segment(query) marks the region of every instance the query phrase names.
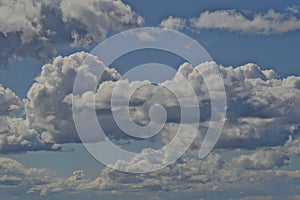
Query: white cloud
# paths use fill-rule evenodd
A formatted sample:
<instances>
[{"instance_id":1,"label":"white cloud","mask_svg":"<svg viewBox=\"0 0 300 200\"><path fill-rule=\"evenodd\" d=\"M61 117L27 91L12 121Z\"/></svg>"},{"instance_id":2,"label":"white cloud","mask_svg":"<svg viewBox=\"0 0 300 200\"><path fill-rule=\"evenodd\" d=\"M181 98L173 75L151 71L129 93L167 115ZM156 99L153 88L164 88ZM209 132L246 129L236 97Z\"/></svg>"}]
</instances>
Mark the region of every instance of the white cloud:
<instances>
[{"instance_id":1,"label":"white cloud","mask_svg":"<svg viewBox=\"0 0 300 200\"><path fill-rule=\"evenodd\" d=\"M29 127L28 122L24 119L20 117L16 117L17 113L13 113L14 111L19 112L23 105L22 101L10 90L7 88L3 88L0 84L0 103L1 107L0 114L0 153L20 152L25 151L50 150L59 150L59 145L54 144L43 141L41 134L36 130Z\"/></svg>"},{"instance_id":2,"label":"white cloud","mask_svg":"<svg viewBox=\"0 0 300 200\"><path fill-rule=\"evenodd\" d=\"M272 185L285 182L298 181L300 177L300 172L296 170L282 170L282 167L289 164L289 156L294 155L299 155L299 116L300 78L293 76L282 79L272 70L262 70L256 64L249 64L235 68L218 65L213 62L202 64L193 68L190 64L186 63L179 67L179 72L190 82L196 93L204 115L201 119L199 132L200 137L188 152L175 163L159 171L146 174L126 174L106 168L102 171L100 176L94 180L86 180L82 171L74 172L74 176L68 178L42 185L35 185L30 192L38 192L44 195L57 192L94 191L100 192L111 191L123 192L128 190L135 191L143 190L148 191L221 191L261 191L260 186L256 186L252 183L261 183L272 196ZM209 94L202 78L196 70L208 69L213 66L217 66L222 74L228 99L227 121L217 147L223 150L234 149L250 149L254 152L236 156L228 161L224 161L220 155L212 154L204 160L195 159L210 118L209 111ZM174 80L157 85L146 85L136 92L130 101L133 119L142 124L148 120L145 102L152 104L160 103L166 106L178 108L178 104L167 90L162 89L162 85L177 84L178 93L183 91L175 75ZM111 131L112 137L123 138L121 130L114 130L110 110L110 101L112 90L118 82L123 87L117 97L120 101L127 96L127 92L134 84L141 85L141 81L129 82L125 80L119 80L119 75L114 70L107 73L115 78L110 78L100 84L96 94L96 108L100 117L106 118L107 130ZM61 83L68 71L63 68L69 66L74 66L70 69L77 68L82 56L91 56L83 53L79 53L65 58L59 58L43 68L43 72L37 81L40 86L37 91L44 85L51 85L54 90L63 95L54 103L59 106L63 102L70 106L69 94L70 90L64 90L60 91ZM138 156L129 161L120 161L116 163L126 169L138 169L153 163L154 157L145 161ZM178 128L178 119L170 118L160 135L164 143L168 143ZM66 136L57 125L57 131L52 133L54 139ZM45 99L54 98L56 93L41 93ZM173 156L170 152L160 160L156 160L157 164ZM32 93L28 98L37 102L38 97L34 97ZM45 113L45 108L49 110L49 106L39 108L41 113ZM60 110L54 110L53 114L60 116ZM32 107L30 112L34 115L36 107ZM57 123L49 120L48 124ZM51 75L47 72L56 72ZM73 136L68 135L68 140ZM59 132L60 136L54 136Z\"/></svg>"},{"instance_id":3,"label":"white cloud","mask_svg":"<svg viewBox=\"0 0 300 200\"><path fill-rule=\"evenodd\" d=\"M273 34L281 34L292 31L299 30L300 28L300 19L295 15L296 9L295 7L290 7L286 13L279 13L272 9L265 12L255 13L250 17L236 10L227 10L205 11L200 13L199 17L196 17L188 19L188 27L198 30L205 29L219 29L224 30L237 31L242 32L248 34L262 34L266 35ZM181 27L185 21L185 19L170 16L169 18L162 21L161 25L172 27Z\"/></svg>"},{"instance_id":4,"label":"white cloud","mask_svg":"<svg viewBox=\"0 0 300 200\"><path fill-rule=\"evenodd\" d=\"M6 115L13 111L20 109L23 105L22 101L9 89L8 88L4 88L0 83L0 115Z\"/></svg>"},{"instance_id":5,"label":"white cloud","mask_svg":"<svg viewBox=\"0 0 300 200\"><path fill-rule=\"evenodd\" d=\"M131 8L120 0L91 0L87 1L81 0L67 0L47 1L39 0L35 1L13 0L5 0L0 2L0 40L1 44L0 49L1 54L0 59L0 66L7 65L8 58L25 57L32 57L44 62L50 60L54 53L56 48L64 45L69 46L85 47L104 38L109 30L121 30L141 26L144 22L141 16L137 15Z\"/></svg>"},{"instance_id":6,"label":"white cloud","mask_svg":"<svg viewBox=\"0 0 300 200\"><path fill-rule=\"evenodd\" d=\"M300 77L291 76L281 80L273 70L261 70L256 64L249 64L235 68L222 66L212 62L201 64L194 69L188 62L180 66L178 72L186 78L193 88L197 96L201 112L200 124L201 140L207 130L210 117L210 97L203 79L197 70L208 70L212 67L219 68L223 78L227 96L227 119L220 139L216 147L223 149L239 148L254 149L262 147L274 147L282 145L291 138L297 139L299 134L299 127ZM1 124L2 138L2 148L11 151L15 148L24 151L57 148L53 143L65 143L80 142L75 130L72 114L72 99L73 85L76 74L84 59L89 58L89 65L100 65L101 61L96 57L83 52L64 57L56 57L52 63L43 66L42 71L29 91L25 103L25 110L26 120L10 116L12 110L22 108L22 101L8 89L0 88L0 102L3 115ZM173 93L168 90L165 86L171 86L175 89L177 94L186 94L186 88L182 87L178 74L171 81L167 81L158 85L146 84L140 81L130 82L123 80L119 80L120 76L116 70L105 68L105 73L96 92L96 108L102 127L110 138L119 139L130 139L116 124L113 120L110 106L111 94L117 83L122 86L117 97L120 102L128 96L128 89L143 85L140 89L136 91L130 101L130 110L131 116L135 122L141 125L146 125L150 121L148 113L150 106L156 104L161 104L165 107L168 114L167 119L167 125L171 124L176 129L180 119L180 115L176 115L180 109L178 102ZM167 126L160 134L165 142L169 141L172 136L172 128ZM91 102L83 99L81 106L92 106ZM86 73L89 81L97 80ZM199 148L200 141L194 144L194 148ZM81 87L86 86L92 84L85 81ZM208 79L214 80L214 75L209 75ZM84 94L80 97L88 97L88 94ZM128 109L122 106L118 109ZM186 121L187 125L193 121ZM162 138L154 137L159 140ZM190 100L187 97L186 102Z\"/></svg>"},{"instance_id":7,"label":"white cloud","mask_svg":"<svg viewBox=\"0 0 300 200\"><path fill-rule=\"evenodd\" d=\"M286 11L290 12L294 14L300 13L299 12L300 7L298 6L292 5L294 6L290 6L286 8Z\"/></svg>"},{"instance_id":8,"label":"white cloud","mask_svg":"<svg viewBox=\"0 0 300 200\"><path fill-rule=\"evenodd\" d=\"M135 14L132 10L130 6L126 5L120 0L115 1L93 0L86 1L76 0L62 0L60 6L62 14L62 18L63 22L72 28L72 36L74 40L74 45L90 44L90 43L106 36L108 30L111 28L114 30L120 30L132 27L139 26L143 24L143 19Z\"/></svg>"},{"instance_id":9,"label":"white cloud","mask_svg":"<svg viewBox=\"0 0 300 200\"><path fill-rule=\"evenodd\" d=\"M28 122L22 118L14 118L10 117L0 116L0 153L11 153L29 151L50 150L55 151L60 149L60 145L55 144L51 142L46 142L43 138L42 134L36 130L28 127Z\"/></svg>"},{"instance_id":10,"label":"white cloud","mask_svg":"<svg viewBox=\"0 0 300 200\"><path fill-rule=\"evenodd\" d=\"M186 20L181 18L170 16L168 16L170 17L166 19L161 22L160 25L162 27L175 30L179 31L185 28L186 24Z\"/></svg>"},{"instance_id":11,"label":"white cloud","mask_svg":"<svg viewBox=\"0 0 300 200\"><path fill-rule=\"evenodd\" d=\"M73 88L74 80L78 70L85 58L89 59L89 63L94 65L101 64L97 57L91 55L86 53L80 52L64 58L60 56L54 59L52 63L43 66L41 74L36 79L36 81L28 92L25 107L25 112L31 128L44 131L43 138L48 142L52 142L54 141L59 143L72 142L81 142L77 135L72 116L72 109L71 104ZM119 74L113 69L106 68L101 80L103 81L108 80L118 80ZM84 86L90 83L87 81L81 85ZM93 80L92 77L88 77L86 80Z\"/></svg>"},{"instance_id":12,"label":"white cloud","mask_svg":"<svg viewBox=\"0 0 300 200\"><path fill-rule=\"evenodd\" d=\"M90 182L89 180L85 179L85 175L83 171L81 170L77 170L79 171L73 171L73 175L68 178L56 178L48 179L46 183L33 185L32 188L29 189L27 193L33 193L39 191L40 195L44 196L52 193L56 193L63 192L63 193L70 192L78 192L81 190L83 190L82 187Z\"/></svg>"},{"instance_id":13,"label":"white cloud","mask_svg":"<svg viewBox=\"0 0 300 200\"><path fill-rule=\"evenodd\" d=\"M141 30L140 30L136 32L136 36L139 40L145 42L143 41L150 42L156 41L156 40L155 36L148 32Z\"/></svg>"},{"instance_id":14,"label":"white cloud","mask_svg":"<svg viewBox=\"0 0 300 200\"><path fill-rule=\"evenodd\" d=\"M40 184L47 183L49 178L47 177L54 174L51 173L51 172L45 169L27 168L17 161L9 158L0 157L0 188L3 187L19 187L23 186L28 187L32 186L36 184Z\"/></svg>"},{"instance_id":15,"label":"white cloud","mask_svg":"<svg viewBox=\"0 0 300 200\"><path fill-rule=\"evenodd\" d=\"M254 149L260 147L265 147L282 145L291 137L298 137L299 127L300 78L292 76L281 80L273 70L261 70L256 64L249 64L235 68L222 66L212 62L201 64L195 68L186 63L179 67L178 73L182 74L192 86L198 98L201 111L200 129L207 129L210 118L210 96L203 79L197 70L208 71L213 67L219 68L223 78L227 95L227 119L217 148L241 148ZM25 108L25 112L31 128L45 131L42 136L47 142L52 141L60 143L69 142L81 142L75 133L74 124L71 111L73 82L78 69L85 57L90 58L91 62L97 65L101 63L97 58L86 53L78 53L64 58L58 57L51 63L44 66L41 73L36 82L28 92ZM120 76L115 70L106 68L106 75L96 92L96 108L100 122L108 136L115 139L128 138L117 126L112 118L110 102L112 92L117 83L123 87L118 93L117 100L121 101L128 96L128 91L138 85L145 85L136 91L130 101L130 112L133 119L136 123L146 125L149 121L148 111L151 105L160 104L164 105L168 113L167 122L176 124L180 122L180 118L176 114L181 109L173 93L168 90L165 86L171 86L175 89L177 94L185 94L186 90L176 74L173 80L162 83L158 85L146 84L140 81L130 82L123 80L119 80ZM83 94L81 98L83 107L93 105L85 99L89 94ZM207 79L215 80L212 73ZM168 140L169 136L165 135L163 140ZM82 86L90 84L86 81ZM93 80L92 77L86 80ZM127 109L122 107L117 109Z\"/></svg>"},{"instance_id":16,"label":"white cloud","mask_svg":"<svg viewBox=\"0 0 300 200\"><path fill-rule=\"evenodd\" d=\"M233 198L244 196L240 191L248 192L260 192L263 190L265 195L272 196L276 195L278 191L272 189L284 183L297 182L300 178L300 172L297 170L245 170L236 166L238 164L233 161L225 162L219 154L211 154L204 160L195 159L188 157L184 157L178 162L158 171L145 174L129 174L116 171L106 167L101 173L99 177L93 180L84 179L84 173L76 170L70 178L60 179L44 184L37 184L30 189L30 192L38 192L43 195L48 195L52 193L63 192L63 193L70 192L85 192L106 193L109 191L115 193L121 193L131 191L131 194L139 193L140 191L149 192L161 191L166 192L170 191L174 192L187 193L196 191L204 195L208 193L225 192L230 192ZM297 184L293 186L289 185L289 189L297 188ZM287 187L280 186L284 189Z\"/></svg>"},{"instance_id":17,"label":"white cloud","mask_svg":"<svg viewBox=\"0 0 300 200\"><path fill-rule=\"evenodd\" d=\"M247 170L261 170L274 169L274 168L283 166L288 164L289 157L282 152L278 150L259 150L254 153L249 155L243 155L233 158L233 162L240 166L244 169Z\"/></svg>"}]
</instances>

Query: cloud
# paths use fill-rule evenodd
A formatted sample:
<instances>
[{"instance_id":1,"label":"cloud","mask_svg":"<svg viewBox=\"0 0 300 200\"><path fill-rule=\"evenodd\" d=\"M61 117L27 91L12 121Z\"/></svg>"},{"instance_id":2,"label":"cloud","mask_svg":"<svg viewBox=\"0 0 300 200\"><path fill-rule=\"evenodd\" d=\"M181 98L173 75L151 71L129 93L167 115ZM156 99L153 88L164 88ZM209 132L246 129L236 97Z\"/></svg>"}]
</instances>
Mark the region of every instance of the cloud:
<instances>
[{"instance_id":1,"label":"cloud","mask_svg":"<svg viewBox=\"0 0 300 200\"><path fill-rule=\"evenodd\" d=\"M166 192L174 192L187 193L196 191L203 196L220 192L230 192L232 198L247 196L248 192L259 194L263 191L263 195L273 196L279 194L289 196L286 192L287 187L291 190L297 188L297 184L292 187L289 183L286 188L281 184L299 181L300 173L298 170L247 170L237 167L234 159L226 163L219 154L211 154L204 160L202 160L186 157L175 163L161 170L145 174L129 174L116 171L106 167L97 178L93 180L84 179L84 175L82 171L75 171L70 178L58 179L55 181L44 184L34 186L28 191L33 192L38 192L43 195L47 195L60 192L75 192L79 193L84 192L92 192L98 194L110 192L117 193L131 192L131 194L135 194L141 191L146 192L155 192L159 191ZM274 187L282 188L283 189L273 190ZM242 194L241 191L245 191L245 195Z\"/></svg>"},{"instance_id":2,"label":"cloud","mask_svg":"<svg viewBox=\"0 0 300 200\"><path fill-rule=\"evenodd\" d=\"M0 86L0 115L6 115L21 108L23 105L22 101L9 89L8 88L4 88L1 84Z\"/></svg>"},{"instance_id":3,"label":"cloud","mask_svg":"<svg viewBox=\"0 0 300 200\"><path fill-rule=\"evenodd\" d=\"M248 196L250 197L246 197L239 199L242 200L271 200L275 199L271 196Z\"/></svg>"},{"instance_id":4,"label":"cloud","mask_svg":"<svg viewBox=\"0 0 300 200\"><path fill-rule=\"evenodd\" d=\"M247 34L258 34L262 35L279 34L283 34L288 32L295 31L300 29L300 19L295 15L298 8L294 7L289 7L285 13L276 12L274 9L270 9L266 12L254 13L250 16L236 10L227 10L205 11L200 13L199 17L196 17L188 19L184 19L170 16L169 18L162 21L160 26L174 28L180 30L184 23L184 22L188 20L187 26L193 30L205 30L214 29L234 31L241 32Z\"/></svg>"},{"instance_id":5,"label":"cloud","mask_svg":"<svg viewBox=\"0 0 300 200\"><path fill-rule=\"evenodd\" d=\"M18 58L31 57L44 62L48 61L53 55L58 47L68 46L81 47L85 47L106 37L108 31L113 30L121 30L141 26L144 22L141 16L132 11L131 7L125 4L120 0L115 1L111 0L91 0L87 1L79 0L67 0L45 1L41 0L35 1L13 0L15 1L5 0L0 2L0 39L1 45L0 50L1 54L0 59L0 66L6 66L9 58Z\"/></svg>"},{"instance_id":6,"label":"cloud","mask_svg":"<svg viewBox=\"0 0 300 200\"><path fill-rule=\"evenodd\" d=\"M62 14L62 19L64 23L71 26L73 30L72 33L72 37L74 40L74 45L90 44L92 42L100 38L98 37L104 38L110 28L114 30L120 30L128 28L133 27L139 26L143 24L143 19L135 14L131 9L131 7L125 4L120 0L115 1L111 1L95 0L85 2L78 0L62 0L60 6Z\"/></svg>"},{"instance_id":7,"label":"cloud","mask_svg":"<svg viewBox=\"0 0 300 200\"><path fill-rule=\"evenodd\" d=\"M1 121L0 124L0 153L11 153L31 151L48 150L55 151L60 150L61 146L52 142L47 142L43 139L43 135L36 130L28 127L28 122L22 118L16 118L0 116Z\"/></svg>"},{"instance_id":8,"label":"cloud","mask_svg":"<svg viewBox=\"0 0 300 200\"><path fill-rule=\"evenodd\" d=\"M177 17L169 16L170 17L162 21L160 25L161 27L175 30L179 31L185 28L186 24L186 20L182 19Z\"/></svg>"},{"instance_id":9,"label":"cloud","mask_svg":"<svg viewBox=\"0 0 300 200\"><path fill-rule=\"evenodd\" d=\"M3 187L28 187L32 186L36 184L42 184L47 182L48 176L52 175L53 174L49 171L45 169L29 168L24 167L22 164L15 160L8 158L0 157L0 188Z\"/></svg>"},{"instance_id":10,"label":"cloud","mask_svg":"<svg viewBox=\"0 0 300 200\"><path fill-rule=\"evenodd\" d=\"M135 33L137 38L141 41L151 42L156 41L155 35L151 35L153 34L146 32L148 31L140 30Z\"/></svg>"},{"instance_id":11,"label":"cloud","mask_svg":"<svg viewBox=\"0 0 300 200\"><path fill-rule=\"evenodd\" d=\"M43 195L59 192L94 192L104 193L108 191L122 192L127 191L177 191L184 192L197 191L204 192L237 191L252 191L271 191L263 194L273 196L279 191L274 191L272 187L279 187L285 190L282 184L299 181L300 175L299 170L286 170L282 168L290 163L290 156L299 155L299 117L300 77L292 76L281 79L273 70L263 70L258 66L252 63L235 68L219 65L214 62L207 62L193 68L189 63L183 63L177 71L186 78L194 89L198 99L202 115L199 128L199 137L187 152L176 162L165 168L158 171L145 174L129 174L115 171L109 168L105 168L98 177L93 180L86 179L82 171L75 171L73 176L44 184L37 184L31 188L29 192L37 192ZM71 133L62 132L66 127L59 125L63 120L68 119L64 125L74 126L70 116L72 86L76 71L84 57L89 57L93 64L101 63L96 57L82 52L64 58L58 57L51 63L44 66L43 70L36 83L28 94L27 106L29 106L25 112L31 117L31 127L37 127L47 132L55 142L78 142ZM185 89L180 84L179 74L176 74L172 80L156 85L147 82L120 80L120 76L115 70L105 68L106 79L101 81L96 92L95 105L99 119L103 120L109 137L116 139L124 139L129 138L121 130L116 129L113 121L110 101L113 90L118 83L121 87L116 98L121 102L128 97L128 91L137 86L143 85L132 97L129 101L132 119L139 124L147 124L148 120L149 105L159 103L165 106L168 114L167 123L155 140L159 138L166 144L174 137L179 125L179 120L171 113L177 110L179 106L173 94L165 86L174 84L178 93L184 93ZM218 67L223 78L227 97L227 113L225 126L216 148L223 151L234 150L240 150L232 159L226 160L219 154L212 153L205 159L199 160L197 156L210 119L210 97L205 83L198 70L209 70L213 67ZM152 164L164 162L173 156L172 150L163 156L160 155L145 159L137 156L128 161L118 160L116 164L127 170L136 170ZM83 92L80 106L91 106L84 96L89 94ZM183 124L188 127L194 122L188 121ZM121 103L117 109L125 109ZM184 134L187 138L190 134L187 130ZM59 110L50 105L58 105ZM213 73L208 78L214 79ZM140 151L149 151L152 149L144 149ZM50 100L49 104L44 104Z\"/></svg>"},{"instance_id":12,"label":"cloud","mask_svg":"<svg viewBox=\"0 0 300 200\"><path fill-rule=\"evenodd\" d=\"M54 59L52 63L44 65L41 73L36 79L36 81L28 92L25 104L25 111L27 119L31 128L44 131L43 135L44 141L51 142L64 143L81 142L77 135L73 120L71 103L72 101L72 96L74 81L76 74L84 59L89 59L89 63L92 65L98 65L102 63L98 58L89 54L82 52L80 52L64 58L60 56ZM113 69L105 68L106 71L102 77L102 81L110 80L114 81L118 79L120 75ZM81 85L89 85L88 81ZM90 76L85 80L92 80Z\"/></svg>"},{"instance_id":13,"label":"cloud","mask_svg":"<svg viewBox=\"0 0 300 200\"><path fill-rule=\"evenodd\" d=\"M140 125L146 125L149 121L149 109L151 105L160 104L165 107L167 114L167 126L159 134L166 143L172 136L172 128L176 128L180 121L180 106L178 100L167 87L171 87L182 97L186 96L186 89L182 85L179 74L183 75L193 88L198 99L201 113L199 134L204 138L211 116L210 95L203 79L198 72L207 70L208 75L207 79L214 80L214 75L209 73L210 68L218 67L223 78L227 97L227 111L226 122L220 139L216 148L227 149L241 148L254 149L262 147L271 147L283 145L290 137L298 138L299 130L300 77L292 76L282 79L272 70L262 70L256 64L249 64L235 68L227 67L211 62L201 64L193 68L188 62L180 66L178 72L172 80L156 85L146 81L135 81L119 80L120 76L116 70L105 68L105 74L99 85L95 95L95 104L97 115L104 131L112 139L134 139L123 132L113 120L111 105L111 97L113 89L118 85L119 89L116 97L120 103L117 109L123 111L129 108L121 103L126 99L130 99L129 105L130 114L134 122ZM31 129L43 131L42 137L46 142L65 143L80 142L75 129L72 117L72 98L80 98L82 109L92 106L89 96L94 94L90 92L72 96L74 79L81 64L85 58L89 58L91 65L98 65L102 63L97 57L81 52L65 57L56 57L52 63L43 66L42 71L29 91L25 103L25 113ZM128 97L128 91L140 86L131 98ZM89 81L81 84L83 88L91 84ZM186 127L196 122L187 120ZM91 81L96 78L90 77L86 79ZM185 102L191 101L186 97Z\"/></svg>"},{"instance_id":14,"label":"cloud","mask_svg":"<svg viewBox=\"0 0 300 200\"><path fill-rule=\"evenodd\" d=\"M40 194L40 195L44 196L53 193L65 192L63 193L70 192L76 192L80 191L80 187L83 187L83 185L88 184L90 180L85 179L85 175L83 171L81 170L77 170L79 171L73 171L73 175L68 178L55 178L49 179L46 183L33 185L33 187L29 189L27 193L33 193L39 190Z\"/></svg>"},{"instance_id":15,"label":"cloud","mask_svg":"<svg viewBox=\"0 0 300 200\"><path fill-rule=\"evenodd\" d=\"M237 165L240 165L243 169L248 170L262 170L273 169L277 167L281 167L288 164L289 157L288 156L283 154L283 152L276 150L259 150L254 153L249 155L242 155L237 157L233 159L233 162L237 163Z\"/></svg>"},{"instance_id":16,"label":"cloud","mask_svg":"<svg viewBox=\"0 0 300 200\"><path fill-rule=\"evenodd\" d=\"M292 5L294 6L290 6L286 8L287 13L288 12L292 12L291 13L295 14L299 13L299 9L300 7L298 6Z\"/></svg>"},{"instance_id":17,"label":"cloud","mask_svg":"<svg viewBox=\"0 0 300 200\"><path fill-rule=\"evenodd\" d=\"M1 107L0 114L0 152L3 153L19 152L26 151L49 150L59 150L60 146L53 143L48 143L43 140L41 134L37 130L30 128L27 121L21 117L17 117L18 113L23 106L23 102L8 88L3 88L0 84L0 103Z\"/></svg>"},{"instance_id":18,"label":"cloud","mask_svg":"<svg viewBox=\"0 0 300 200\"><path fill-rule=\"evenodd\" d=\"M212 62L200 64L194 68L188 63L182 64L173 79L156 85L146 81L136 81L120 80L120 74L114 69L104 68L105 72L100 81L95 96L95 106L98 118L103 129L108 137L115 140L124 139L129 141L135 139L129 136L117 125L112 116L111 97L113 90L117 84L120 88L117 94L118 104L117 111L126 111L128 107L122 104L129 97L129 110L133 121L139 125L145 125L150 122L149 111L152 105L159 104L164 106L167 114L166 125L154 139L168 143L177 131L180 120L180 106L178 100L167 87L172 87L176 93L185 98L185 103L190 101L179 77L185 77L194 90L199 102L200 114L199 139L193 144L192 148L199 149L208 127L211 115L211 109L210 96L205 83L198 70L207 71L207 79L214 80L214 75L208 71L214 67L219 69L223 79L227 96L227 112L225 126L216 148L223 149L233 149L237 148L254 149L265 147L275 147L284 145L288 141L297 141L299 134L299 127L300 77L292 76L282 79L272 70L262 70L256 64L249 64L235 68L222 66ZM72 99L80 98L81 102L78 106L83 108L93 106L90 96L92 92L72 95L75 77L84 59L88 58L87 70L89 66L100 66L102 62L96 57L84 52L80 52L69 56L56 58L50 63L43 66L42 71L28 92L27 97L24 101L24 112L25 118L14 116L12 111L20 109L23 105L22 101L12 92L8 89L0 88L0 99L2 118L1 122L2 140L2 151L13 151L40 150L44 149L49 150L59 148L54 144L81 142L76 131L72 115ZM82 90L98 78L83 69L83 75L90 81L83 81L81 85ZM187 128L197 122L188 118L183 122ZM136 87L139 88L130 99L127 92ZM138 136L148 136L145 131ZM291 147L289 151L297 151Z\"/></svg>"},{"instance_id":19,"label":"cloud","mask_svg":"<svg viewBox=\"0 0 300 200\"><path fill-rule=\"evenodd\" d=\"M200 14L198 18L191 19L191 26L195 28L202 29L222 29L236 31L240 31L245 33L254 34L280 34L300 29L300 21L297 17L284 14L276 12L272 8L265 13L260 13L254 14L252 20L241 13L234 10L220 10L212 12L206 11Z\"/></svg>"}]
</instances>

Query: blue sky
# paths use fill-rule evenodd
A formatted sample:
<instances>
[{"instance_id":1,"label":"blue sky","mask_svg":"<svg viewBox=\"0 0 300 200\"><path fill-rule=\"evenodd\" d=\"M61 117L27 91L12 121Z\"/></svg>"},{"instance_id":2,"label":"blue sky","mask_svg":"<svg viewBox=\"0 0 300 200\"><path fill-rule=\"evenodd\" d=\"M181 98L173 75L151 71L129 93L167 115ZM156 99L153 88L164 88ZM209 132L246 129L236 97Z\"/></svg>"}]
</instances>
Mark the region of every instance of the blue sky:
<instances>
[{"instance_id":1,"label":"blue sky","mask_svg":"<svg viewBox=\"0 0 300 200\"><path fill-rule=\"evenodd\" d=\"M64 0L36 4L32 1L24 6L22 2L18 0L12 3L5 1L0 4L0 32L0 105L4 108L0 108L0 170L0 199L100 199L183 199L218 199L222 197L237 199L297 199L300 195L297 191L300 183L299 167L300 159L299 137L300 85L299 55L300 49L300 1L271 0L244 2L233 0L223 2L214 0L196 1L124 0L115 5L112 1L92 0L86 5L80 0L73 0L70 5ZM210 55L223 76L227 94L228 110L227 122L219 142L209 157L202 160L193 159L195 149L200 148L198 143L179 161L156 173L136 176L111 171L92 156L79 142L75 134L70 105L68 100L70 81L74 79L63 71L69 67L73 69L86 54L80 51L90 52L100 41L129 28L163 26L162 21L168 19L170 15L182 22L183 26L176 29L200 43ZM180 66L185 60L169 53L152 50L143 50L124 55L112 64L121 75L134 66L151 62L158 62L183 71L187 70L189 66ZM110 116L104 114L105 128L116 144L122 144L123 148L137 151L149 146L157 148L172 136L163 136L163 141L155 139L144 142L134 141L128 142L110 120ZM112 71L108 71L110 83L100 84L98 92L106 94L113 83L119 81L119 75ZM154 87L144 91L155 91L149 96L159 95L151 100L153 104L161 97ZM172 123L167 129L167 133L173 133L178 123L170 119ZM137 106L139 112L136 116L138 123L145 124L144 118L138 119L143 111ZM206 99L200 95L201 103L200 107L207 109ZM110 12L119 17L104 18L102 14ZM98 110L101 114L106 108L104 102ZM202 177L198 177L194 167L199 168ZM191 83L196 75L189 71ZM195 85L196 89L205 91L204 87ZM207 18L198 17L207 11ZM4 12L9 6L14 12ZM215 21L214 16L226 16ZM234 24L239 20L249 24ZM185 167L181 162L186 163L192 167ZM11 171L8 166L16 166ZM192 20L200 22L193 25ZM184 188L185 183L191 189ZM172 97L162 96L167 100ZM41 11L39 5L45 9ZM86 176L82 177L82 170Z\"/></svg>"}]
</instances>

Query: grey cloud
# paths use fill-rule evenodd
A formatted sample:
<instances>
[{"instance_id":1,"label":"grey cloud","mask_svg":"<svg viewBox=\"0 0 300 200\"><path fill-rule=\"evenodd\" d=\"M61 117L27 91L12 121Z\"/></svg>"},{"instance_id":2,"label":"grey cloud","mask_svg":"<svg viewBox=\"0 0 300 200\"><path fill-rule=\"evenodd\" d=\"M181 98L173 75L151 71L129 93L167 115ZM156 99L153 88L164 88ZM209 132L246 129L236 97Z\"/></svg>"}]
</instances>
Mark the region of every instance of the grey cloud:
<instances>
[{"instance_id":1,"label":"grey cloud","mask_svg":"<svg viewBox=\"0 0 300 200\"><path fill-rule=\"evenodd\" d=\"M49 61L58 47L68 46L79 47L85 47L104 38L109 30L121 30L140 26L144 23L142 17L136 14L131 8L120 0L115 1L95 0L90 1L74 0L70 1L66 0L47 1L47 0L30 1L16 0L5 0L0 2L0 39L1 45L0 49L1 55L0 66L6 66L9 58L16 58L31 57L39 60L43 62Z\"/></svg>"}]
</instances>

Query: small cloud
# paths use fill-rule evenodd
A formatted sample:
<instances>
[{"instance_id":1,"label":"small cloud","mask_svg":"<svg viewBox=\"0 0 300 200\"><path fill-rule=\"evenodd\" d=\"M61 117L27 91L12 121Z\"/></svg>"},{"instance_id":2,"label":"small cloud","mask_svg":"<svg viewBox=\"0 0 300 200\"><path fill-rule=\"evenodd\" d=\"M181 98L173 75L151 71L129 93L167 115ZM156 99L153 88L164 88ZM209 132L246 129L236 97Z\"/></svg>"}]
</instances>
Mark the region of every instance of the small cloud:
<instances>
[{"instance_id":1,"label":"small cloud","mask_svg":"<svg viewBox=\"0 0 300 200\"><path fill-rule=\"evenodd\" d=\"M137 37L140 41L147 42L145 41L150 42L156 41L156 40L155 36L150 33L146 31L140 30L142 31L138 31L136 34Z\"/></svg>"},{"instance_id":2,"label":"small cloud","mask_svg":"<svg viewBox=\"0 0 300 200\"><path fill-rule=\"evenodd\" d=\"M186 20L181 18L170 16L168 16L170 17L164 20L160 23L160 26L168 29L171 29L179 31L185 28L186 24Z\"/></svg>"},{"instance_id":3,"label":"small cloud","mask_svg":"<svg viewBox=\"0 0 300 200\"><path fill-rule=\"evenodd\" d=\"M291 13L295 14L299 13L300 9L300 6L290 6L286 8L287 13L288 12L292 12Z\"/></svg>"}]
</instances>

